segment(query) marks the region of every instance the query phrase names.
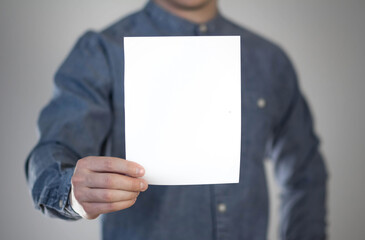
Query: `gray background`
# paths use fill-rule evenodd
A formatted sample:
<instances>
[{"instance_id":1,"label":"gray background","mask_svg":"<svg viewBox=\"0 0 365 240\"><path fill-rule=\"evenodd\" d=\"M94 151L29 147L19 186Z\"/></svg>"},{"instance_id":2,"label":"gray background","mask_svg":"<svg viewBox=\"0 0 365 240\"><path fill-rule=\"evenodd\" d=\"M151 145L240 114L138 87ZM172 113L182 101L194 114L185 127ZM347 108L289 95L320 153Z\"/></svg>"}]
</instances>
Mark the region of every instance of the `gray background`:
<instances>
[{"instance_id":1,"label":"gray background","mask_svg":"<svg viewBox=\"0 0 365 240\"><path fill-rule=\"evenodd\" d=\"M270 38L284 47L295 63L300 79L302 88L309 99L316 121L316 128L323 141L322 147L330 173L329 198L329 234L332 239L363 239L365 235L364 219L365 215L365 176L364 172L365 168L365 100L364 96L365 86L365 30L365 4L363 0L306 0L302 1L286 0L224 0L220 0L221 11L232 19ZM37 139L36 120L41 107L49 100L52 90L52 76L77 39L88 28L99 30L124 15L141 7L146 2L142 0L65 0L61 1L49 0L0 0L0 104L1 108L0 141L0 185L1 189L0 208L0 239L99 239L99 221L89 221L67 222L46 218L34 209L26 186L23 168L24 160ZM268 162L269 181L271 196L270 239L276 239L278 194L271 172L272 166Z\"/></svg>"}]
</instances>

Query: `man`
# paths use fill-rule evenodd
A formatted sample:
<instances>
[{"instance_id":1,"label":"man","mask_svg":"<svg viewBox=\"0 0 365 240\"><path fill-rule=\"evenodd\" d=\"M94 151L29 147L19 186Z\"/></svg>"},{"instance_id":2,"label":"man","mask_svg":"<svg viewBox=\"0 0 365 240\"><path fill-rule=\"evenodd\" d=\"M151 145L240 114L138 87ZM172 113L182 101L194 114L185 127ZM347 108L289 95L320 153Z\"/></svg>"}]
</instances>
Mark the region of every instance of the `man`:
<instances>
[{"instance_id":1,"label":"man","mask_svg":"<svg viewBox=\"0 0 365 240\"><path fill-rule=\"evenodd\" d=\"M48 215L70 220L84 218L93 219L102 214L102 239L200 239L232 239L253 240L266 238L268 221L268 196L263 161L264 157L270 157L275 164L275 174L282 189L281 222L280 235L282 239L325 239L325 214L326 170L318 148L319 142L313 131L313 126L308 106L300 91L294 70L289 60L280 48L255 34L228 21L217 11L217 0L156 0L148 2L144 9L123 19L100 33L88 32L78 42L55 76L56 91L52 100L44 109L39 117L40 140L30 155L26 164L27 178L36 207ZM242 142L240 178L239 184L184 186L151 186L143 179L144 167L125 159L123 65L123 36L168 36L172 35L240 35L242 52Z\"/></svg>"}]
</instances>

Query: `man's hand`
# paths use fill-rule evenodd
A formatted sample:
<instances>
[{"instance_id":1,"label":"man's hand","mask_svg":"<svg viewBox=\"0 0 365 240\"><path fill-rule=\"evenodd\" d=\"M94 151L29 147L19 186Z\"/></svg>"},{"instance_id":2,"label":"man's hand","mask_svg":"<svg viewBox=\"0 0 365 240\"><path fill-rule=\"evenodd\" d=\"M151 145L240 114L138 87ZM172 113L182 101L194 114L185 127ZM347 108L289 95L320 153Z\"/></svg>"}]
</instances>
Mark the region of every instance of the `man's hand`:
<instances>
[{"instance_id":1,"label":"man's hand","mask_svg":"<svg viewBox=\"0 0 365 240\"><path fill-rule=\"evenodd\" d=\"M101 214L122 210L132 206L135 202L139 193L144 191L148 188L148 184L145 180L137 178L143 176L145 172L143 167L133 162L118 158L108 157L86 157L78 161L73 175L71 181L72 184L70 198L71 207L82 217L88 219L95 219Z\"/></svg>"}]
</instances>

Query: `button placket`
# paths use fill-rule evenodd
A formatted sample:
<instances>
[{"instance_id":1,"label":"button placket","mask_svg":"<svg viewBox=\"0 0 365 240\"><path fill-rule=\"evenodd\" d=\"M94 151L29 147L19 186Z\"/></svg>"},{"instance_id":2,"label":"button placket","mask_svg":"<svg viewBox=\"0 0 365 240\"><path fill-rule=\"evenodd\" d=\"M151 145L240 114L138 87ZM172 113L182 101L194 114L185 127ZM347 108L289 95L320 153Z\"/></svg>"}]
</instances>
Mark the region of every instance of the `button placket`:
<instances>
[{"instance_id":1,"label":"button placket","mask_svg":"<svg viewBox=\"0 0 365 240\"><path fill-rule=\"evenodd\" d=\"M214 186L213 190L214 196L214 204L216 230L215 235L216 233L216 239L228 239L230 238L229 233L230 225L231 218L230 220L229 207L230 200L229 202L230 195L231 195L227 186Z\"/></svg>"}]
</instances>

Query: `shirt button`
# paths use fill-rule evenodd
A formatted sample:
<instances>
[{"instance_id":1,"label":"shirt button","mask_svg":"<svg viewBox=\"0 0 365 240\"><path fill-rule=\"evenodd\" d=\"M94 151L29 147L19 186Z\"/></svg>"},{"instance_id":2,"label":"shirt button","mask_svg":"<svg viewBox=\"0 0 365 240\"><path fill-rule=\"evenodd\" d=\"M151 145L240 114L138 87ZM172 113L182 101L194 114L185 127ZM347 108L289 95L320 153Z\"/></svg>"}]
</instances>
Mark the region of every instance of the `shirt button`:
<instances>
[{"instance_id":1,"label":"shirt button","mask_svg":"<svg viewBox=\"0 0 365 240\"><path fill-rule=\"evenodd\" d=\"M200 24L199 26L199 30L202 34L203 33L207 32L207 28L208 29L206 24Z\"/></svg>"},{"instance_id":2,"label":"shirt button","mask_svg":"<svg viewBox=\"0 0 365 240\"><path fill-rule=\"evenodd\" d=\"M61 200L63 199L59 200L59 207L62 208L63 206L63 200Z\"/></svg>"},{"instance_id":3,"label":"shirt button","mask_svg":"<svg viewBox=\"0 0 365 240\"><path fill-rule=\"evenodd\" d=\"M221 203L219 204L218 205L218 210L221 214L222 213L226 212L227 209L226 204L222 203Z\"/></svg>"},{"instance_id":4,"label":"shirt button","mask_svg":"<svg viewBox=\"0 0 365 240\"><path fill-rule=\"evenodd\" d=\"M257 101L257 106L260 108L264 108L266 106L266 102L264 98L259 98Z\"/></svg>"}]
</instances>

